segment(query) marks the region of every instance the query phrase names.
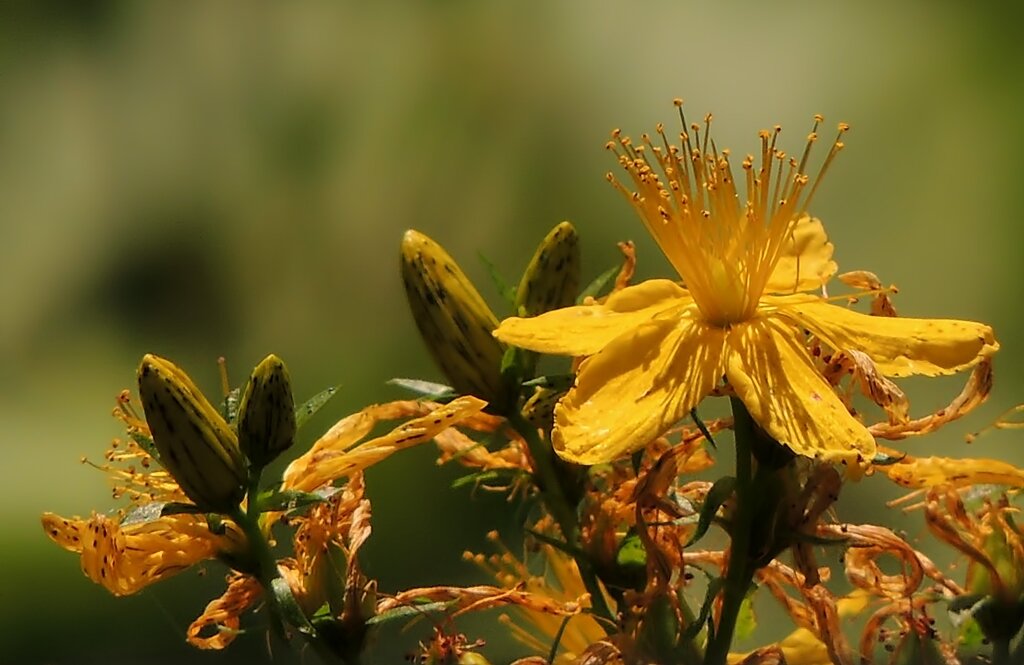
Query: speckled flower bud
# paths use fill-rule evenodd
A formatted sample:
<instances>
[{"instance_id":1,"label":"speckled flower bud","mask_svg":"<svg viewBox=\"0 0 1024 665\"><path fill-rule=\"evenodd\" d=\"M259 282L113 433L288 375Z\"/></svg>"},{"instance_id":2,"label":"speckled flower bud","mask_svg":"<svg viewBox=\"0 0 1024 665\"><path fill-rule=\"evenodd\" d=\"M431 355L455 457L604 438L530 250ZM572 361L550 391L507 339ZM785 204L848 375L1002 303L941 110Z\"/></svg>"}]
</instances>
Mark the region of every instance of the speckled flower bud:
<instances>
[{"instance_id":1,"label":"speckled flower bud","mask_svg":"<svg viewBox=\"0 0 1024 665\"><path fill-rule=\"evenodd\" d=\"M271 354L258 364L251 374L240 402L237 426L239 447L254 468L263 468L294 443L296 428L295 409L289 374L285 365L277 356Z\"/></svg>"},{"instance_id":2,"label":"speckled flower bud","mask_svg":"<svg viewBox=\"0 0 1024 665\"><path fill-rule=\"evenodd\" d=\"M564 221L554 227L541 242L519 282L515 304L517 314L521 316L535 316L542 313L574 304L580 288L581 263L578 234L571 223Z\"/></svg>"},{"instance_id":3,"label":"speckled flower bud","mask_svg":"<svg viewBox=\"0 0 1024 665\"><path fill-rule=\"evenodd\" d=\"M548 431L552 428L555 406L561 398L565 396L567 388L538 387L524 405L521 412L524 418L537 428Z\"/></svg>"},{"instance_id":4,"label":"speckled flower bud","mask_svg":"<svg viewBox=\"0 0 1024 665\"><path fill-rule=\"evenodd\" d=\"M504 403L505 389L500 367L505 347L493 337L492 332L498 325L497 319L478 292L452 258L432 239L414 230L405 232L402 243L402 276L411 309L418 328L431 354L457 393L480 397L492 403Z\"/></svg>"},{"instance_id":5,"label":"speckled flower bud","mask_svg":"<svg viewBox=\"0 0 1024 665\"><path fill-rule=\"evenodd\" d=\"M141 361L138 371L139 393L152 438L160 457L160 462L175 479L186 495L203 511L226 513L236 508L244 496L247 477L246 463L239 449L236 436L226 422L184 372L168 360L147 353Z\"/></svg>"}]
</instances>

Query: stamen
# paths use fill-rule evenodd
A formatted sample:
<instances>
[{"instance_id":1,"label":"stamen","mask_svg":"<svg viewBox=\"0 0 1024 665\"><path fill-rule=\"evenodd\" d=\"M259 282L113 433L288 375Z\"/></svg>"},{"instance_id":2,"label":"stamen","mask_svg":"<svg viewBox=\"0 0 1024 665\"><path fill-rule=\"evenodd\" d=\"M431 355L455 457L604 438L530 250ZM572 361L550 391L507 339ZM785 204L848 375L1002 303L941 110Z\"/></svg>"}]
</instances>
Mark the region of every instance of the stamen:
<instances>
[{"instance_id":1,"label":"stamen","mask_svg":"<svg viewBox=\"0 0 1024 665\"><path fill-rule=\"evenodd\" d=\"M828 154L823 162L815 179L812 187L805 200L801 210L801 214L805 212L809 206L811 201L827 170L838 153L845 146L841 139L844 133L849 130L849 125L845 123L839 123L837 135Z\"/></svg>"},{"instance_id":2,"label":"stamen","mask_svg":"<svg viewBox=\"0 0 1024 665\"><path fill-rule=\"evenodd\" d=\"M217 361L222 391L224 399L228 397L231 391L226 362L226 358L222 356L217 358Z\"/></svg>"}]
</instances>

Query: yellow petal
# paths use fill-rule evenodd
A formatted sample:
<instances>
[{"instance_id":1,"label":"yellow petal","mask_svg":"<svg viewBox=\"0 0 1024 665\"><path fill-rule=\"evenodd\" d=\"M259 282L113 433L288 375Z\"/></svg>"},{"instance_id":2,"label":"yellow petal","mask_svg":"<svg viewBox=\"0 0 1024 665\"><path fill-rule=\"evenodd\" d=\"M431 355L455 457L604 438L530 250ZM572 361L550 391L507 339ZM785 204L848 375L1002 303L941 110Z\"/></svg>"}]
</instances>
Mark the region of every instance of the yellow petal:
<instances>
[{"instance_id":1,"label":"yellow petal","mask_svg":"<svg viewBox=\"0 0 1024 665\"><path fill-rule=\"evenodd\" d=\"M728 338L730 349L727 376L731 385L754 419L768 434L800 455L832 461L854 462L858 458L871 459L875 452L875 442L864 426L851 415L816 369L799 333L785 322L772 318L758 318L734 328Z\"/></svg>"},{"instance_id":2,"label":"yellow petal","mask_svg":"<svg viewBox=\"0 0 1024 665\"><path fill-rule=\"evenodd\" d=\"M919 374L933 376L953 373L973 366L999 349L990 326L970 321L869 316L820 300L813 300L800 296L771 298L779 307L779 314L813 333L836 350L859 350L869 355L884 375L898 377Z\"/></svg>"},{"instance_id":3,"label":"yellow petal","mask_svg":"<svg viewBox=\"0 0 1024 665\"><path fill-rule=\"evenodd\" d=\"M663 313L668 314L685 306L691 302L684 289L669 280L655 279L627 288L611 295L604 304L576 306L555 310L536 317L504 319L494 334L502 342L543 353L581 356L595 354L619 336Z\"/></svg>"},{"instance_id":4,"label":"yellow petal","mask_svg":"<svg viewBox=\"0 0 1024 665\"><path fill-rule=\"evenodd\" d=\"M776 265L765 289L769 293L781 293L807 291L819 288L831 278L837 270L837 265L832 259L834 246L828 239L820 220L806 216L798 221L790 238L783 248L781 257Z\"/></svg>"},{"instance_id":5,"label":"yellow petal","mask_svg":"<svg viewBox=\"0 0 1024 665\"><path fill-rule=\"evenodd\" d=\"M1006 485L1014 488L1024 487L1024 470L1004 461L993 459L960 459L940 457L908 458L891 465L878 467L884 473L901 486L918 489L940 485L948 485L958 488L971 485L990 484Z\"/></svg>"},{"instance_id":6,"label":"yellow petal","mask_svg":"<svg viewBox=\"0 0 1024 665\"><path fill-rule=\"evenodd\" d=\"M618 337L600 352L582 364L574 389L556 406L553 445L562 457L580 464L597 464L620 458L644 447L678 421L718 384L724 372L724 331L690 319L671 318L654 320Z\"/></svg>"}]
</instances>

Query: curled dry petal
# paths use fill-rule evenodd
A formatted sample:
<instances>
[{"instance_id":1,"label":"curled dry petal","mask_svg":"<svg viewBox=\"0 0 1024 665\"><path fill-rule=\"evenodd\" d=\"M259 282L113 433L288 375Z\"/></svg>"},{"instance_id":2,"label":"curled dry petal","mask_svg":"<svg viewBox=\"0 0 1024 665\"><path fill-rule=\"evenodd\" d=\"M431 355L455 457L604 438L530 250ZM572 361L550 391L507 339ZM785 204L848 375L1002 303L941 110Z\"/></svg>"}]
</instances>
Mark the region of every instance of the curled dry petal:
<instances>
[{"instance_id":1,"label":"curled dry petal","mask_svg":"<svg viewBox=\"0 0 1024 665\"><path fill-rule=\"evenodd\" d=\"M930 433L968 413L987 399L992 387L992 358L986 358L973 368L973 370L960 394L945 407L932 414L900 424L877 423L868 427L868 431L875 437L894 440Z\"/></svg>"},{"instance_id":2,"label":"curled dry petal","mask_svg":"<svg viewBox=\"0 0 1024 665\"><path fill-rule=\"evenodd\" d=\"M465 613L504 606L514 605L531 610L559 616L573 616L581 612L587 599L585 593L574 601L564 602L556 602L545 596L524 591L484 585L470 587L440 586L410 589L379 601L377 607L377 615L404 606L412 606L426 602L452 602L454 610L452 617Z\"/></svg>"},{"instance_id":3,"label":"curled dry petal","mask_svg":"<svg viewBox=\"0 0 1024 665\"><path fill-rule=\"evenodd\" d=\"M204 611L189 627L187 633L187 642L200 649L222 649L229 645L236 637L240 626L240 616L262 597L262 588L255 578L238 573L232 573L228 579L228 587L222 595L208 604ZM208 636L201 635L208 628L214 628L215 634Z\"/></svg>"}]
</instances>

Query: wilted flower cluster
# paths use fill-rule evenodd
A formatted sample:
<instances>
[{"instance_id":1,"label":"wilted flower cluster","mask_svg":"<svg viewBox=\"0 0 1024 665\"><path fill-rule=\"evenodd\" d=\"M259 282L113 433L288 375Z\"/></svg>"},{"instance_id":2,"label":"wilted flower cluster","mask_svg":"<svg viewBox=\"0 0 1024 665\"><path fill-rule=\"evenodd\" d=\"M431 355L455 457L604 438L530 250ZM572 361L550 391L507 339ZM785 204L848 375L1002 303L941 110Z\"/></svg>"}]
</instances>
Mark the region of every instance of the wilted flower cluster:
<instances>
[{"instance_id":1,"label":"wilted flower cluster","mask_svg":"<svg viewBox=\"0 0 1024 665\"><path fill-rule=\"evenodd\" d=\"M401 240L401 276L416 325L445 382L398 378L391 383L411 395L343 417L275 478L264 473L269 463L292 450L297 430L334 394L332 388L295 407L289 371L272 355L255 367L245 385L212 402L172 361L147 354L138 367L138 403L126 390L114 411L127 428L99 464L125 505L114 513L73 519L45 513L42 524L51 540L80 556L83 573L116 595L129 595L209 559L227 567L226 590L191 624L186 639L200 648L223 649L246 627L305 644L325 662L356 662L373 654L371 635L381 623L434 616L410 659L420 663L490 663L486 637L461 633L458 617L484 611L523 645L519 664L915 663L1024 662L1024 542L1014 502L1024 471L999 459L956 459L921 455L922 443L895 448L892 442L929 435L977 408L991 392L995 334L981 322L899 317L893 298L897 290L864 269L840 273L823 222L810 213L814 196L844 145L844 123L822 159L813 157L822 118L817 116L801 153L783 152L780 127L760 132L757 152L737 160L711 138L711 116L689 125L677 100L681 127L675 138L662 126L635 142L616 129L608 145L624 175L607 177L636 211L678 274L633 285L636 255L633 243L622 243L623 262L585 284L577 230L563 221L542 240L516 287L501 287L507 318L494 312L452 257L427 235L410 229ZM364 573L363 546L371 536L372 512L363 471L394 454L433 441L441 464L460 464L468 473L456 486L501 493L528 515L525 540L494 532L464 559L483 576L479 585L397 589ZM912 541L886 525L847 522L840 496L845 484L889 482L910 492L892 507L919 515L931 541ZM894 378L964 374L964 386L943 409L919 414ZM758 614L773 606L791 619L792 634L764 638L755 649L735 647L759 641ZM967 565L947 571L923 552L948 548ZM703 407L717 398L729 401L731 417L702 418ZM400 421L388 434L370 437L382 421Z\"/></svg>"}]
</instances>

